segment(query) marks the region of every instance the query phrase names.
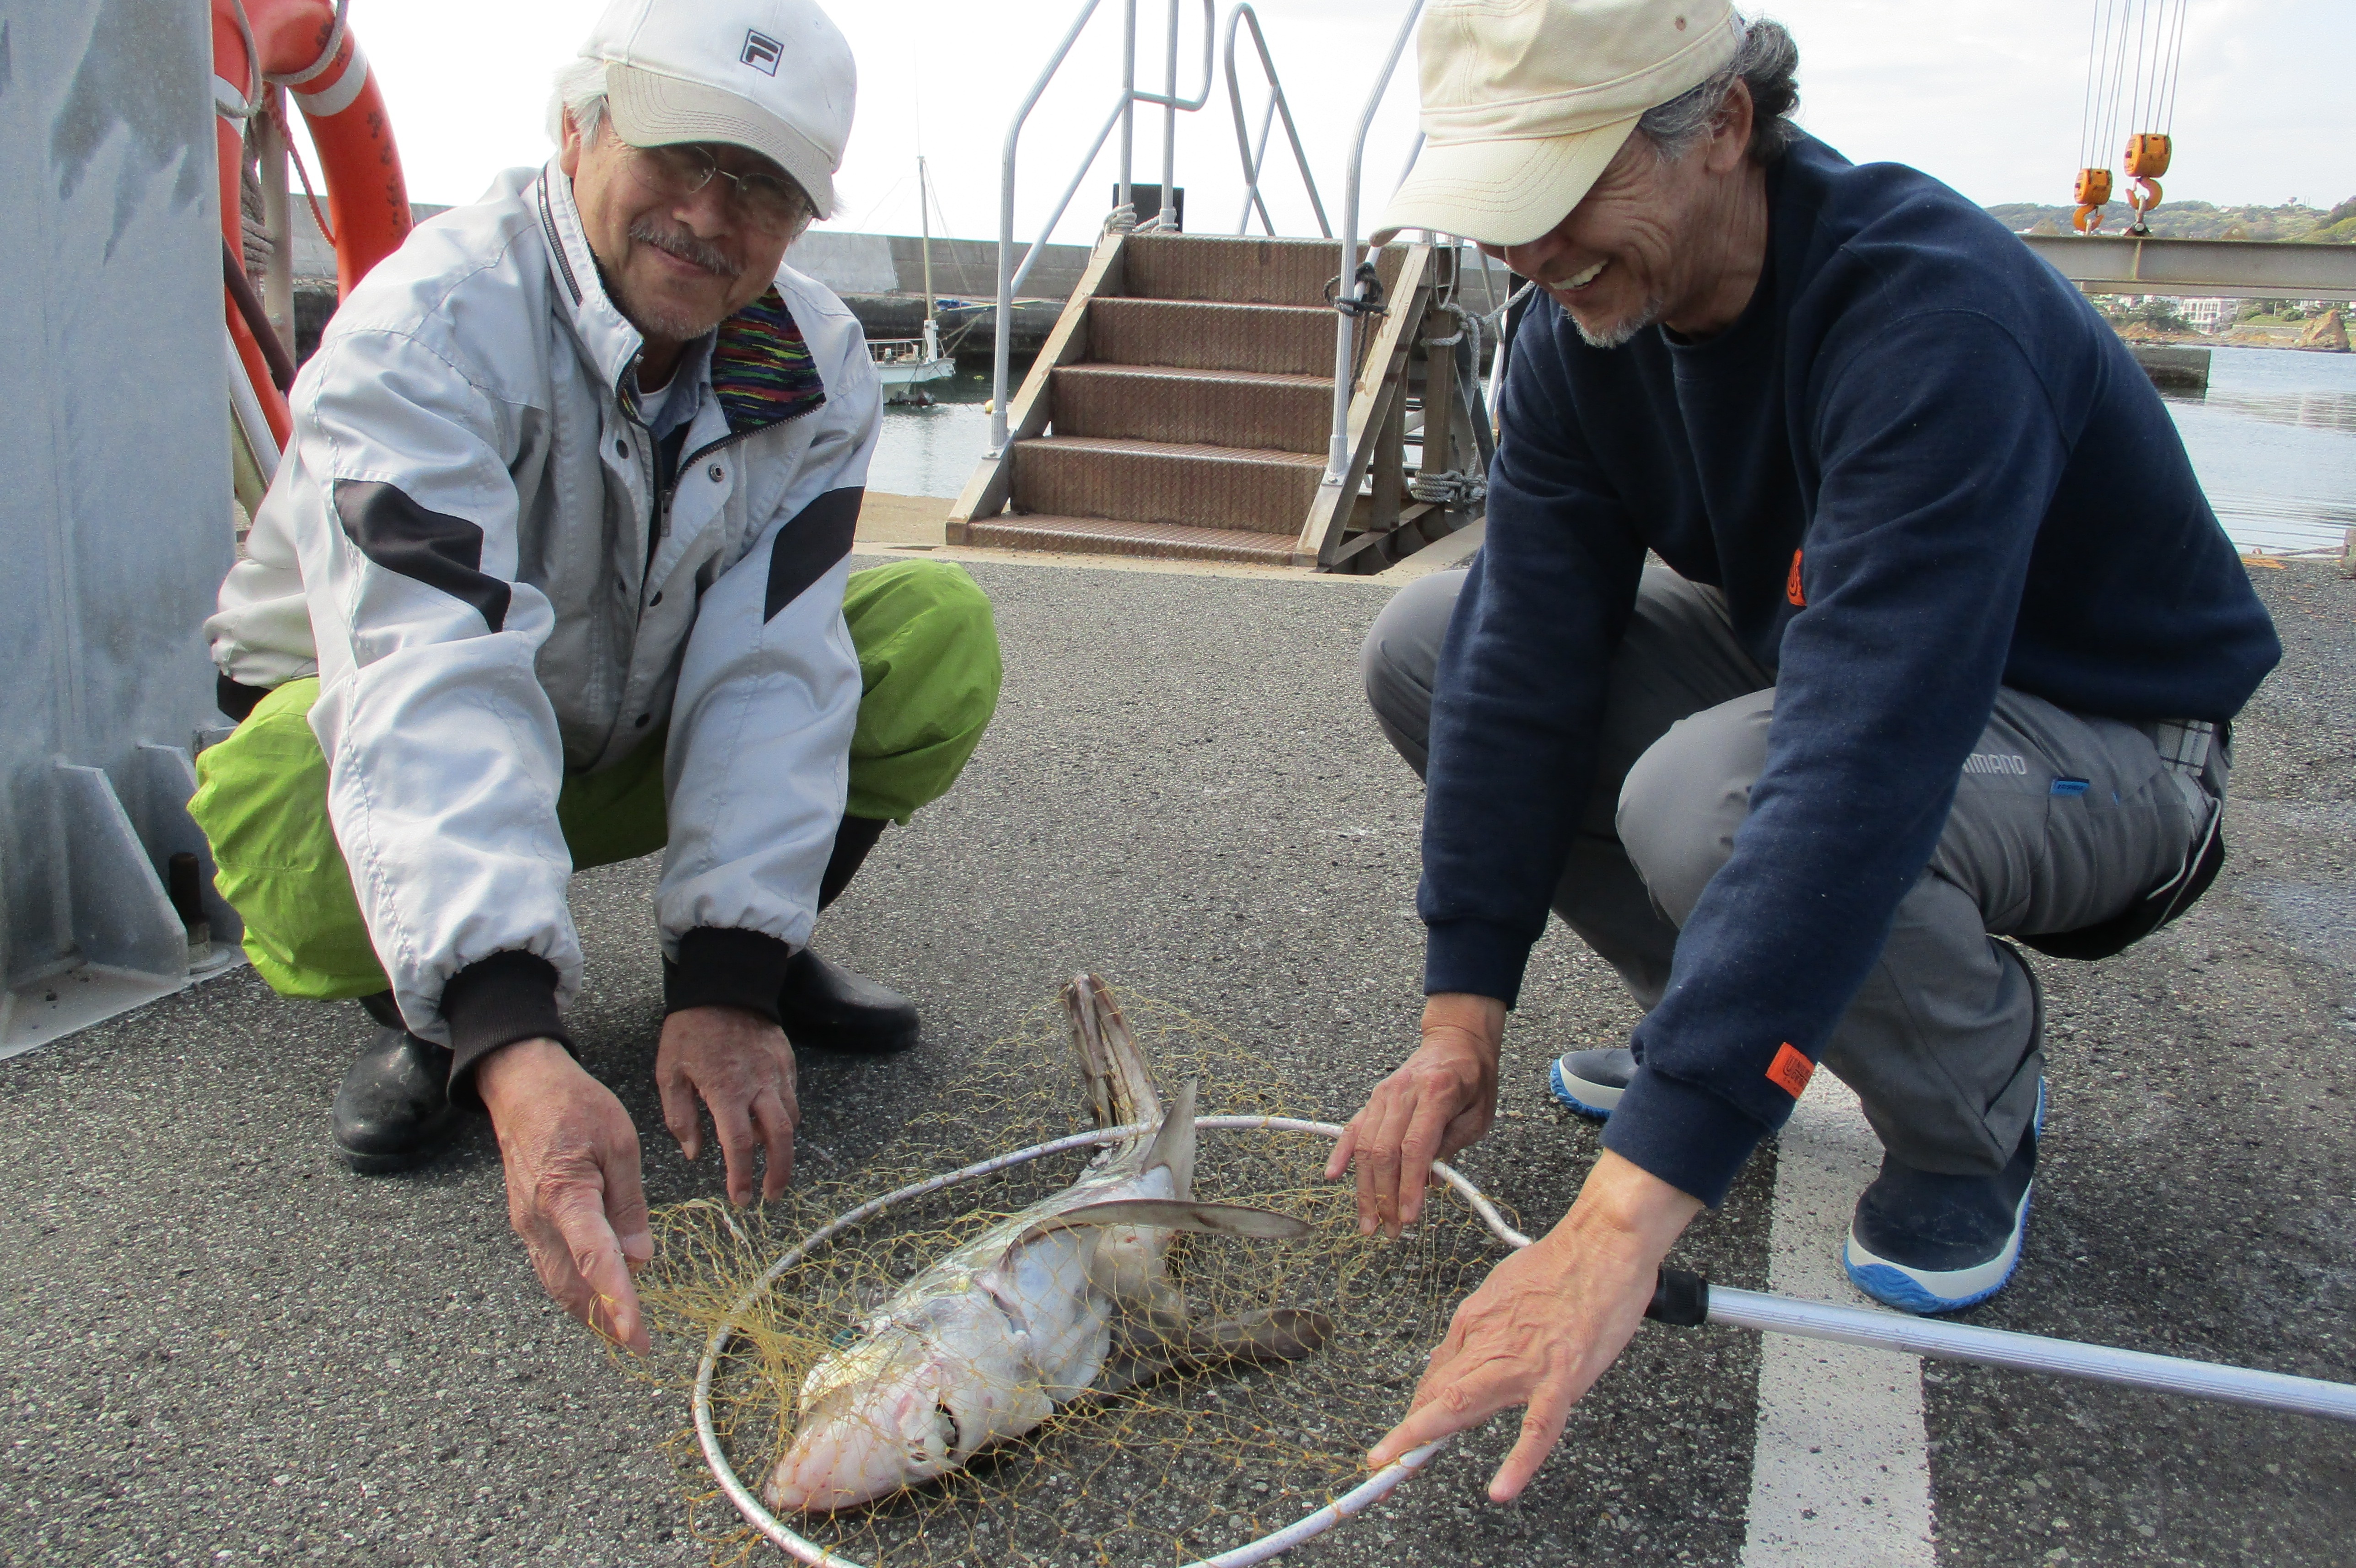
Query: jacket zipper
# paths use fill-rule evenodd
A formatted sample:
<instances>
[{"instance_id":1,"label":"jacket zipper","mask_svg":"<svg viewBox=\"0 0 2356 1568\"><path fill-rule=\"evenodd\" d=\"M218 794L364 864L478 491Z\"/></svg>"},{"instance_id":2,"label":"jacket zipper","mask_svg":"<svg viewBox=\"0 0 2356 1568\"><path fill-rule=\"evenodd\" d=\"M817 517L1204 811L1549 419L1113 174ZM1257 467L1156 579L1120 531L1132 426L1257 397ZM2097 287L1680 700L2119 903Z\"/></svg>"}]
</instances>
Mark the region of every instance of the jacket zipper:
<instances>
[{"instance_id":1,"label":"jacket zipper","mask_svg":"<svg viewBox=\"0 0 2356 1568\"><path fill-rule=\"evenodd\" d=\"M657 517L652 520L657 531L657 553L662 538L667 537L668 519L681 484L691 470L708 456L756 434L797 421L817 411L814 407L780 420L743 432L732 432L722 439L682 457L667 492L656 497ZM626 416L637 422L628 412L628 404L624 402ZM648 440L652 440L650 428L641 424L641 429L648 429Z\"/></svg>"}]
</instances>

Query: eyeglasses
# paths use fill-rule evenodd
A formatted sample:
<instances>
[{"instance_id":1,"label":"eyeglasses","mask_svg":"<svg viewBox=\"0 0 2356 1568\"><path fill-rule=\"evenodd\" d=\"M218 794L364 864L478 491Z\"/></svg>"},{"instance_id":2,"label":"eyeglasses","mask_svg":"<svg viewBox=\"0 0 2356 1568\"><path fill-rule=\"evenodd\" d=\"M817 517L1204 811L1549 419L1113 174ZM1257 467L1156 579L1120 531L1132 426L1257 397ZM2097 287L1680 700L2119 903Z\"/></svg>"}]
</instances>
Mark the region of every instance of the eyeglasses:
<instances>
[{"instance_id":1,"label":"eyeglasses","mask_svg":"<svg viewBox=\"0 0 2356 1568\"><path fill-rule=\"evenodd\" d=\"M787 177L765 173L735 174L719 167L710 151L694 144L644 147L626 144L628 165L640 186L651 195L669 199L683 198L700 192L716 176L733 183L733 206L748 225L770 235L789 232L809 214L809 200L798 184Z\"/></svg>"}]
</instances>

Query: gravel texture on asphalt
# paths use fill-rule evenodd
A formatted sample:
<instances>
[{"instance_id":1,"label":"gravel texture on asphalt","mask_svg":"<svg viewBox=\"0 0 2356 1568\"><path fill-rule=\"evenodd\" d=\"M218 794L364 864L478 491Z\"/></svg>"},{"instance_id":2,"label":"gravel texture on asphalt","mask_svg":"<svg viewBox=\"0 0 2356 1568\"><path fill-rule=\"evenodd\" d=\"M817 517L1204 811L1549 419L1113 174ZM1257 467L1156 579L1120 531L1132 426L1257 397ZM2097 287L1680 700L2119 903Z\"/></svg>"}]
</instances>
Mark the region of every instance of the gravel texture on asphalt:
<instances>
[{"instance_id":1,"label":"gravel texture on asphalt","mask_svg":"<svg viewBox=\"0 0 2356 1568\"><path fill-rule=\"evenodd\" d=\"M545 1302L506 1224L497 1150L479 1117L450 1156L410 1177L354 1178L327 1146L326 1108L365 1027L357 1008L283 1002L244 970L0 1067L0 1555L5 1563L701 1563L705 1526L681 1394L636 1379ZM1408 1049L1419 1008L1419 930L1412 915L1420 789L1381 741L1356 690L1355 650L1386 588L998 565L973 569L997 605L1010 672L998 720L958 791L884 843L820 931L820 950L920 999L926 1043L893 1061L804 1061L805 1137L851 1164L943 1096L970 1052L1004 1035L1078 966L1190 1010L1279 1062L1309 1113L1341 1119ZM2355 583L2297 565L2258 574L2290 654L2243 723L2226 878L2181 925L2100 966L2046 962L2054 1097L2025 1267L1976 1321L2349 1380L2354 1376L2356 904L2348 872L2356 780ZM2318 1423L1965 1369L1925 1374L1940 1556L1944 1563L2345 1563L2356 1533L2356 1434ZM1462 1444L1375 1515L1299 1553L1303 1563L1735 1563L1741 1552L1755 1413L1756 1340L1736 1331L1647 1328L1574 1415L1564 1447L1518 1504L1494 1508L1478 1492L1512 1423ZM1610 972L1558 930L1542 944L1507 1042L1499 1129L1462 1164L1532 1230L1557 1218L1597 1149L1594 1131L1554 1108L1542 1072L1557 1051L1617 1040L1634 1015ZM660 999L646 861L575 880L590 986L571 1014L584 1056L637 1118L656 1202L721 1192L714 1156L689 1168L663 1131L648 1070ZM1729 1285L1763 1287L1772 1149L1682 1244L1680 1260ZM660 1347L674 1372L693 1348Z\"/></svg>"}]
</instances>

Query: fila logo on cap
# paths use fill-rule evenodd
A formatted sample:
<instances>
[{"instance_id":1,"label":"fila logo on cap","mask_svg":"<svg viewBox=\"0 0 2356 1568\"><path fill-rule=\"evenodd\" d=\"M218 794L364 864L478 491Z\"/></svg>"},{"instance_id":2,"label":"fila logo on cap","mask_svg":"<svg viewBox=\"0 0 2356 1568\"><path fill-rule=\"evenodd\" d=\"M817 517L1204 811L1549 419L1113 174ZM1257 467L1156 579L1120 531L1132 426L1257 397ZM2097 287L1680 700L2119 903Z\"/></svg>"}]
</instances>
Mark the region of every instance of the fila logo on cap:
<instances>
[{"instance_id":1,"label":"fila logo on cap","mask_svg":"<svg viewBox=\"0 0 2356 1568\"><path fill-rule=\"evenodd\" d=\"M741 61L770 76L776 75L782 52L782 43L756 30L748 29L740 57Z\"/></svg>"}]
</instances>

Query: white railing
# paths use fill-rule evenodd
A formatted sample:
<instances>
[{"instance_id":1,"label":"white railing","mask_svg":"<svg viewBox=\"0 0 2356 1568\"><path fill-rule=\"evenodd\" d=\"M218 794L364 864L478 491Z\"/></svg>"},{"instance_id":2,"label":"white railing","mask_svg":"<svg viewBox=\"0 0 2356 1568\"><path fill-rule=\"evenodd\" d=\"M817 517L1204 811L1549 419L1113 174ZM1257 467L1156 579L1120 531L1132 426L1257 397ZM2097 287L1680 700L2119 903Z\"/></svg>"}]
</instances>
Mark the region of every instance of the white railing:
<instances>
[{"instance_id":1,"label":"white railing","mask_svg":"<svg viewBox=\"0 0 2356 1568\"><path fill-rule=\"evenodd\" d=\"M1023 124L1102 1L1087 0L1010 124L1004 143L1001 176L1001 228L990 456L998 456L1007 445L1010 357L1014 293L1044 252L1049 239L1115 128L1120 132L1117 210L1131 207L1134 106L1141 101L1165 109L1161 225L1171 224L1174 211L1174 130L1177 112L1198 111L1209 101L1216 0L1201 0L1204 16L1203 87L1191 101L1178 98L1176 90L1180 0L1169 0L1167 91L1160 94L1140 91L1136 84L1137 0L1120 0L1123 26L1120 91L1108 117L1088 146L1069 183L1019 265L1013 261L1015 182L1018 144Z\"/></svg>"},{"instance_id":2,"label":"white railing","mask_svg":"<svg viewBox=\"0 0 2356 1568\"><path fill-rule=\"evenodd\" d=\"M1246 188L1244 202L1235 231L1238 236L1246 233L1255 208L1270 237L1277 232L1259 189L1269 140L1276 120L1280 116L1322 237L1331 239L1331 230L1304 149L1256 14L1248 4L1237 4L1230 13L1225 37L1225 68L1239 155L1242 159ZM1256 141L1248 134L1241 87L1237 69L1236 47L1239 27L1248 23L1269 91Z\"/></svg>"},{"instance_id":3,"label":"white railing","mask_svg":"<svg viewBox=\"0 0 2356 1568\"><path fill-rule=\"evenodd\" d=\"M1022 128L1103 0L1087 0L1009 124L1003 150L990 456L1001 456L1008 443L1010 377L1014 298L1115 129L1120 132L1116 216L1131 206L1134 105L1153 104L1164 108L1161 215L1151 227L1174 227L1176 115L1203 109L1210 93L1215 0L1204 0L1203 85L1191 100L1177 95L1181 0L1169 0L1166 91L1145 92L1136 87L1137 0L1119 0L1123 20L1120 91L1112 108L1033 241L1017 263L1014 254L1014 216L1017 155ZM1255 211L1269 234L1277 232L1259 187L1274 124L1281 120L1322 236L1334 240L1299 132L1255 12L1248 3L1232 9L1225 29L1226 75L1246 188L1236 233L1247 232ZM1348 413L1352 399L1357 318L1380 311L1379 290L1358 240L1365 150L1370 131L1419 18L1423 0L1410 0L1385 62L1367 96L1351 147L1339 243L1341 263L1334 300L1336 310L1335 384L1326 485L1342 484L1349 464ZM1248 129L1235 46L1247 23L1270 92L1255 138ZM1399 177L1403 183L1424 143L1419 133Z\"/></svg>"},{"instance_id":4,"label":"white railing","mask_svg":"<svg viewBox=\"0 0 2356 1568\"><path fill-rule=\"evenodd\" d=\"M1336 329L1333 396L1328 464L1323 485L1341 485L1350 465L1348 419L1354 377L1356 320L1373 303L1374 281L1371 271L1362 276L1358 227L1365 149L1375 119L1419 17L1423 0L1411 0L1383 67L1366 98L1353 143L1345 180L1339 273L1335 283ZM1410 169L1423 140L1419 133L1408 164Z\"/></svg>"}]
</instances>

